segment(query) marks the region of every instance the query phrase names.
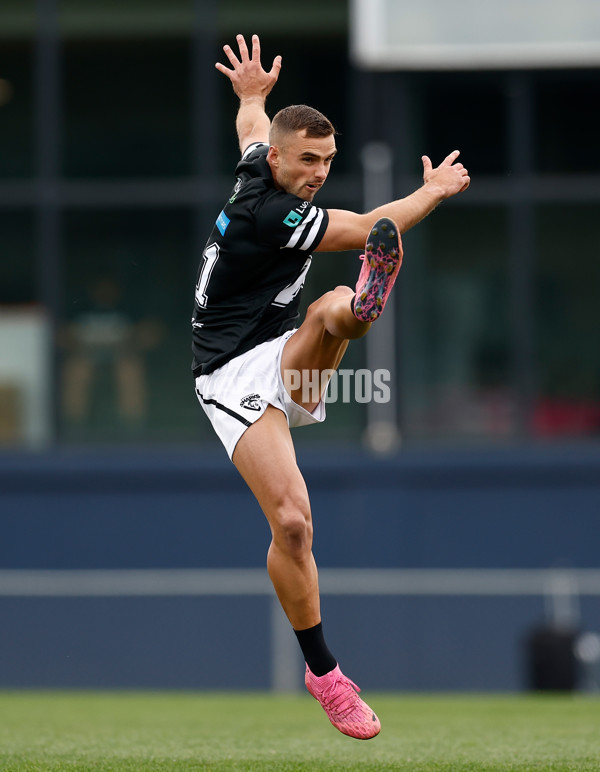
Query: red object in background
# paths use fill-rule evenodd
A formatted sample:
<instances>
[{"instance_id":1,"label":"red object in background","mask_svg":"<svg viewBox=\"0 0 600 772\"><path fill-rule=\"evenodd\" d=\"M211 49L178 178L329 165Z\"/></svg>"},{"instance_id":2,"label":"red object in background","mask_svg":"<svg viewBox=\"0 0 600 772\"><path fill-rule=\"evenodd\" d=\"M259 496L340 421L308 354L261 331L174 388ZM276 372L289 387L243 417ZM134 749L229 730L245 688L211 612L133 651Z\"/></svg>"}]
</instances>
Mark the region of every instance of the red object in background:
<instances>
[{"instance_id":1,"label":"red object in background","mask_svg":"<svg viewBox=\"0 0 600 772\"><path fill-rule=\"evenodd\" d=\"M600 433L600 402L543 399L538 404L534 412L533 421L533 429L535 434L541 436L585 436Z\"/></svg>"}]
</instances>

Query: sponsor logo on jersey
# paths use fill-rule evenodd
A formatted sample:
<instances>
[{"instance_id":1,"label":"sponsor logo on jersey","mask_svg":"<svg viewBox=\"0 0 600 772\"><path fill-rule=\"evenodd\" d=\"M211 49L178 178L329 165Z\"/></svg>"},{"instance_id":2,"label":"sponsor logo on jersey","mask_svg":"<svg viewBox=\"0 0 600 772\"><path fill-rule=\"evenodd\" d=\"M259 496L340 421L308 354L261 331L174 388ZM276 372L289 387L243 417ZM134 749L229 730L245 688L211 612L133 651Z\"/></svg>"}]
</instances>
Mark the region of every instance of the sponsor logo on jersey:
<instances>
[{"instance_id":1,"label":"sponsor logo on jersey","mask_svg":"<svg viewBox=\"0 0 600 772\"><path fill-rule=\"evenodd\" d=\"M243 408L254 411L260 411L262 407L259 401L260 399L260 395L255 393L254 394L250 394L242 398L239 405Z\"/></svg>"},{"instance_id":2,"label":"sponsor logo on jersey","mask_svg":"<svg viewBox=\"0 0 600 772\"><path fill-rule=\"evenodd\" d=\"M284 224L290 227L294 228L300 223L302 219L302 215L295 211L296 210L291 210L283 221Z\"/></svg>"},{"instance_id":3,"label":"sponsor logo on jersey","mask_svg":"<svg viewBox=\"0 0 600 772\"><path fill-rule=\"evenodd\" d=\"M216 225L222 236L224 235L227 228L230 222L230 220L225 214L222 210L216 221Z\"/></svg>"},{"instance_id":4,"label":"sponsor logo on jersey","mask_svg":"<svg viewBox=\"0 0 600 772\"><path fill-rule=\"evenodd\" d=\"M299 206L289 212L289 213L282 222L290 227L296 227L301 221L303 216L306 209L310 204L310 201L303 201Z\"/></svg>"}]
</instances>

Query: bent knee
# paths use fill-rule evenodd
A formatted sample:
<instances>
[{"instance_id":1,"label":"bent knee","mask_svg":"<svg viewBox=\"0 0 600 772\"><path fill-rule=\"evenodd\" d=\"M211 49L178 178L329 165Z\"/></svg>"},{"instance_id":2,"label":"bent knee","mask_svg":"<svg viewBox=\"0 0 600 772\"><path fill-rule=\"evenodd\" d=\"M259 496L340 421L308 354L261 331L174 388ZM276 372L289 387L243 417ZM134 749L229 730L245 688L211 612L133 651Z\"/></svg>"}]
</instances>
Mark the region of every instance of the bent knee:
<instances>
[{"instance_id":1,"label":"bent knee","mask_svg":"<svg viewBox=\"0 0 600 772\"><path fill-rule=\"evenodd\" d=\"M301 512L291 514L282 514L276 524L272 525L273 539L277 546L289 555L300 557L311 551L313 534L312 523L309 517L305 517Z\"/></svg>"},{"instance_id":2,"label":"bent knee","mask_svg":"<svg viewBox=\"0 0 600 772\"><path fill-rule=\"evenodd\" d=\"M344 285L338 285L332 292L337 295L344 296L349 296L355 294L355 290L348 286Z\"/></svg>"},{"instance_id":3,"label":"bent knee","mask_svg":"<svg viewBox=\"0 0 600 772\"><path fill-rule=\"evenodd\" d=\"M324 312L332 302L336 302L346 297L351 298L355 293L355 291L349 287L344 285L339 285L332 290L328 291L308 306L306 314L307 319L311 316L322 318Z\"/></svg>"}]
</instances>

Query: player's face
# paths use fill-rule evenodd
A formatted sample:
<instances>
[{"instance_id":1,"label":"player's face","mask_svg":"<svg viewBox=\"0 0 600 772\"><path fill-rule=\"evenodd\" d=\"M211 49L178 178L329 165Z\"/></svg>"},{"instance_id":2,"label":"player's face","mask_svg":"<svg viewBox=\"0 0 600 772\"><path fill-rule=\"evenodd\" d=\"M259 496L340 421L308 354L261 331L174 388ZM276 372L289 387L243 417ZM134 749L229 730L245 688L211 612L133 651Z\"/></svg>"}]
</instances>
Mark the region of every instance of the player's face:
<instances>
[{"instance_id":1,"label":"player's face","mask_svg":"<svg viewBox=\"0 0 600 772\"><path fill-rule=\"evenodd\" d=\"M268 158L276 185L287 192L296 195L304 200L312 201L315 195L324 183L329 173L332 161L336 153L336 148L334 136L315 138L306 138L305 130L286 137L280 147L270 146Z\"/></svg>"}]
</instances>

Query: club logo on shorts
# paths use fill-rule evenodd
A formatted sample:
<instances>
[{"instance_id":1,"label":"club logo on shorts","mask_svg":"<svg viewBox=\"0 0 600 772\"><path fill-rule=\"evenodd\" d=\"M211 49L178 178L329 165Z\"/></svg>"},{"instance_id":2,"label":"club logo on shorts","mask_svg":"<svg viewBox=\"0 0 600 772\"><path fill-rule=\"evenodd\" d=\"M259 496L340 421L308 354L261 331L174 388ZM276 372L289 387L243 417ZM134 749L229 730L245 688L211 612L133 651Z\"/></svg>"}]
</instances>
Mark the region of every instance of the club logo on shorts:
<instances>
[{"instance_id":1,"label":"club logo on shorts","mask_svg":"<svg viewBox=\"0 0 600 772\"><path fill-rule=\"evenodd\" d=\"M262 407L259 401L261 396L258 394L249 394L241 399L240 406L246 409L254 411L261 411Z\"/></svg>"}]
</instances>

